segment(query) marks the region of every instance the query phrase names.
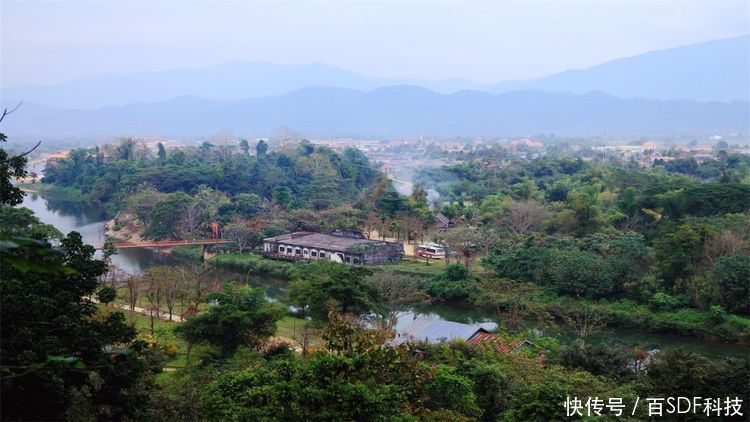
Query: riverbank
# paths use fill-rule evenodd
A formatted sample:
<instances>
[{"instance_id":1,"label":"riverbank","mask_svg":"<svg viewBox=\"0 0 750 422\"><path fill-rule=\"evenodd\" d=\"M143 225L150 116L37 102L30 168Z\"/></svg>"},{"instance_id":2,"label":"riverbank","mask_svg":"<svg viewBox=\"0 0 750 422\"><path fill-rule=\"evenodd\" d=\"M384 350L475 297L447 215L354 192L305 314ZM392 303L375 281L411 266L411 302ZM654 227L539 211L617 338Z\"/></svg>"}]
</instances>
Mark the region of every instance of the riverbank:
<instances>
[{"instance_id":1,"label":"riverbank","mask_svg":"<svg viewBox=\"0 0 750 422\"><path fill-rule=\"evenodd\" d=\"M143 241L140 235L142 229L135 218L123 213L118 213L115 217L105 222L104 228L105 230L105 237L117 240L135 243L139 243Z\"/></svg>"},{"instance_id":2,"label":"riverbank","mask_svg":"<svg viewBox=\"0 0 750 422\"><path fill-rule=\"evenodd\" d=\"M750 343L750 318L729 314L718 316L708 311L690 308L686 308L669 311L654 311L647 306L628 300L602 301L591 304L606 321L608 326L626 329L640 329L651 333L674 334L691 337L704 338L712 341L742 344ZM223 254L209 259L210 264L245 273L247 272L287 279L291 277L294 268L301 264L268 259L258 255L248 254ZM536 304L549 314L557 317L559 313L573 313L580 309L582 300L575 300L548 292L522 297L524 301ZM432 278L444 270L445 266L440 260L427 264L423 261L405 260L398 264L394 264L370 267L375 271L389 270L423 279Z\"/></svg>"},{"instance_id":3,"label":"riverbank","mask_svg":"<svg viewBox=\"0 0 750 422\"><path fill-rule=\"evenodd\" d=\"M209 259L207 263L220 267L224 267L231 270L246 273L248 272L263 275L286 279L291 278L294 269L299 265L291 262L268 259L259 255L231 253L233 254L219 254Z\"/></svg>"},{"instance_id":4,"label":"riverbank","mask_svg":"<svg viewBox=\"0 0 750 422\"><path fill-rule=\"evenodd\" d=\"M32 193L60 199L75 200L86 200L85 195L80 190L70 187L65 187L53 184L39 183L19 183L17 186L24 192Z\"/></svg>"}]
</instances>

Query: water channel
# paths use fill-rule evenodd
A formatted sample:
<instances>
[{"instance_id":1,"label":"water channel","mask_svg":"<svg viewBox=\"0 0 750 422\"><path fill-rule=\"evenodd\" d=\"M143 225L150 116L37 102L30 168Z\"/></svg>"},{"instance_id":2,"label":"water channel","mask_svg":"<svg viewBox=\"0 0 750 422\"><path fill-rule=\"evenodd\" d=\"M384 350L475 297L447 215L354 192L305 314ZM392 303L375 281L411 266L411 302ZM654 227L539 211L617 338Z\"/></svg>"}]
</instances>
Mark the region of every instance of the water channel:
<instances>
[{"instance_id":1,"label":"water channel","mask_svg":"<svg viewBox=\"0 0 750 422\"><path fill-rule=\"evenodd\" d=\"M52 225L65 234L76 230L82 235L84 242L91 244L103 244L106 213L101 205L95 203L42 196L32 192L28 192L22 206L29 208L45 223ZM733 356L742 356L748 353L747 345L727 344L698 338L669 334L650 333L644 330L618 329L611 329L604 335L600 336L599 341L616 340L629 346L650 350L671 347L681 347L710 357ZM399 319L399 326L406 326L416 315L465 323L489 322L495 319L493 314L472 308L462 308L444 305L428 305L415 310L406 310ZM114 264L129 272L138 274L155 265L190 265L167 254L148 249L127 249L119 252L112 260ZM272 300L282 299L285 294L285 281L269 277L244 274L221 270L216 273L227 280L244 281L256 287L264 288L266 297ZM561 342L571 341L572 336L559 329L554 333L545 333L559 338Z\"/></svg>"}]
</instances>

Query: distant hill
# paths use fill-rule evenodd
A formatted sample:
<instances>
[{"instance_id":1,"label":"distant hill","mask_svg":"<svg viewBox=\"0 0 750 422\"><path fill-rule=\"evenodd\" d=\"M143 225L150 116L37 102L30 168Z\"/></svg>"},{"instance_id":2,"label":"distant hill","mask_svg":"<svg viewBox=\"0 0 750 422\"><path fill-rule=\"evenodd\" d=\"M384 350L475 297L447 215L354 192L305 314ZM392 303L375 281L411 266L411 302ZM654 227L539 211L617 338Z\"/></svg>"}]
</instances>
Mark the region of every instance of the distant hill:
<instances>
[{"instance_id":1,"label":"distant hill","mask_svg":"<svg viewBox=\"0 0 750 422\"><path fill-rule=\"evenodd\" d=\"M163 101L182 96L192 96L210 99L243 99L283 94L310 86L327 86L366 90L400 84L411 84L423 86L441 92L452 92L464 89L478 89L486 87L473 82L456 79L437 81L418 81L402 79L383 79L366 76L326 64L287 65L255 61L237 61L201 69L170 70L116 75L105 75L81 79L57 85L12 87L2 89L3 98L22 98L27 101L54 107L67 108L95 109L108 106L122 106L134 103Z\"/></svg>"},{"instance_id":2,"label":"distant hill","mask_svg":"<svg viewBox=\"0 0 750 422\"><path fill-rule=\"evenodd\" d=\"M448 95L413 86L392 86L367 92L342 88L312 87L282 95L242 100L209 100L192 97L181 97L162 102L137 104L94 110L61 110L27 103L2 124L6 134L65 137L84 136L165 136L188 137L216 134L219 130L264 137L279 127L286 126L310 136L366 136L370 137L417 136L509 136L533 133L554 133L560 135L588 135L606 133L627 136L706 134L733 132L746 133L750 123L750 108L748 102L700 102L689 100L668 100L622 99L601 93L575 94L522 91L492 95L476 91L463 91Z\"/></svg>"},{"instance_id":3,"label":"distant hill","mask_svg":"<svg viewBox=\"0 0 750 422\"><path fill-rule=\"evenodd\" d=\"M684 98L705 101L719 101L748 100L750 96L750 35L713 41L657 51L612 61L585 69L570 70L546 77L524 81L509 81L501 83L490 89L491 92L507 92L522 89L530 89L576 93L599 91L623 98L676 99Z\"/></svg>"},{"instance_id":4,"label":"distant hill","mask_svg":"<svg viewBox=\"0 0 750 422\"><path fill-rule=\"evenodd\" d=\"M6 87L1 90L2 98L18 98L52 107L94 109L109 106L122 106L135 103L164 101L181 96L192 96L210 99L242 99L278 95L313 86L324 86L355 89L367 91L394 85L416 85L442 93L472 90L496 93L530 89L556 92L583 93L598 91L623 98L676 99L690 99L704 101L748 100L750 89L750 35L647 53L633 57L616 60L586 69L568 71L542 78L524 81L508 81L493 86L457 79L434 81L374 78L325 64L283 65L252 61L238 61L201 69L175 70L91 77L56 85L42 86Z\"/></svg>"}]
</instances>

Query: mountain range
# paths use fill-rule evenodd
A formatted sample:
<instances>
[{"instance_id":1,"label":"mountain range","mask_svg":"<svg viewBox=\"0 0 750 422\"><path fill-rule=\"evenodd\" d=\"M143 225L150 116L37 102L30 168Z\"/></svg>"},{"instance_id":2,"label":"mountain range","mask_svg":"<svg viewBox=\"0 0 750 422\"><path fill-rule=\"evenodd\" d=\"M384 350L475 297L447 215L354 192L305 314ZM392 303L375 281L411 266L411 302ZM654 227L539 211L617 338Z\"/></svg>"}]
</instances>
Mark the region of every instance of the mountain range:
<instances>
[{"instance_id":1,"label":"mountain range","mask_svg":"<svg viewBox=\"0 0 750 422\"><path fill-rule=\"evenodd\" d=\"M56 85L2 88L2 104L12 104L13 99L24 100L24 106L3 124L3 132L34 136L135 136L139 135L198 136L225 130L262 135L283 125L313 136L401 136L506 135L547 132L574 135L608 132L625 135L660 135L693 133L748 132L748 98L750 94L750 35L652 52L616 60L585 69L576 69L537 79L487 85L459 79L432 81L374 78L324 64L282 65L259 62L233 62L202 69L161 71L91 77Z\"/></svg>"},{"instance_id":2,"label":"mountain range","mask_svg":"<svg viewBox=\"0 0 750 422\"><path fill-rule=\"evenodd\" d=\"M395 86L366 91L328 87L311 87L281 95L241 100L211 100L192 97L180 97L162 102L136 104L92 110L62 110L25 103L19 112L3 122L5 132L41 136L52 134L63 137L124 135L187 137L230 131L237 135L267 136L280 127L286 126L312 137L484 136L553 133L560 135L597 135L603 132L625 136L656 136L745 132L750 123L748 102L701 102L690 100L621 99L610 95L593 92L585 94L553 93L538 91L519 91L497 94L475 91L462 91L451 94L442 94L424 88L411 86Z\"/></svg>"}]
</instances>

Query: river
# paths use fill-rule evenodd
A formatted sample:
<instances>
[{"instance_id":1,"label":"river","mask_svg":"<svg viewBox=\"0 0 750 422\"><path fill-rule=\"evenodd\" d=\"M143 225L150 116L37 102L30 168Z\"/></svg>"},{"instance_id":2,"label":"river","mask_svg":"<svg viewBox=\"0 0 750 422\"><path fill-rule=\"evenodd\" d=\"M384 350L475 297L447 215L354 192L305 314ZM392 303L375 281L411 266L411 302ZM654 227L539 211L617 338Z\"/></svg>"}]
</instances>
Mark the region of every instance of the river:
<instances>
[{"instance_id":1,"label":"river","mask_svg":"<svg viewBox=\"0 0 750 422\"><path fill-rule=\"evenodd\" d=\"M101 205L89 202L46 197L29 191L24 200L22 206L29 208L45 223L52 225L65 234L71 231L78 231L86 244L103 244L106 213ZM601 341L616 340L629 346L641 348L647 350L671 347L681 347L711 357L747 355L748 351L746 346L721 343L698 338L669 334L651 333L643 330L609 329L606 334L592 340ZM428 305L415 310L407 310L400 316L398 328L405 327L416 315L465 323L491 322L496 319L492 314L472 308L462 308L444 305ZM112 263L131 273L139 274L154 265L186 265L188 264L163 253L148 249L127 249L120 252L112 257ZM245 282L264 289L266 297L271 300L279 300L285 296L285 281L269 277L243 274L220 270L217 275L226 279ZM572 336L563 330L555 330L544 334L554 336L564 343L570 341Z\"/></svg>"}]
</instances>

